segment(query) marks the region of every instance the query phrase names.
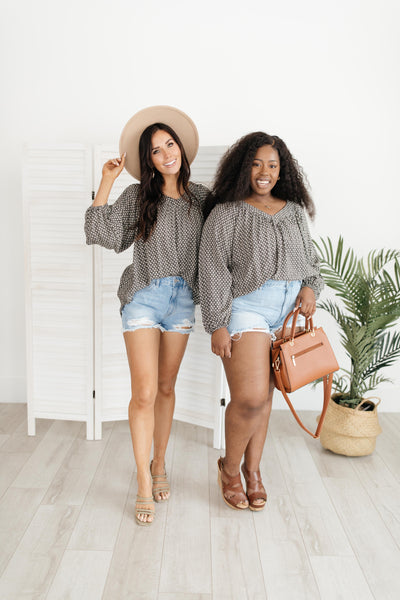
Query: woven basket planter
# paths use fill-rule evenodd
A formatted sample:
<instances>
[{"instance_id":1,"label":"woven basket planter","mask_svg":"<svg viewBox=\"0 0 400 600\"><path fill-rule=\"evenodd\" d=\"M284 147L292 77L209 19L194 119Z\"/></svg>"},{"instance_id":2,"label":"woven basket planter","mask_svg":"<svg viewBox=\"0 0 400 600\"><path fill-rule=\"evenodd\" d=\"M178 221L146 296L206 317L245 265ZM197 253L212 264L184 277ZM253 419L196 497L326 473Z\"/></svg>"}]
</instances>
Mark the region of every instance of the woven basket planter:
<instances>
[{"instance_id":1,"label":"woven basket planter","mask_svg":"<svg viewBox=\"0 0 400 600\"><path fill-rule=\"evenodd\" d=\"M370 454L374 451L376 443L376 438L382 431L378 421L377 408L380 401L374 405L373 410L366 411L360 409L368 400L370 404L374 404L367 399L353 409L342 406L331 399L329 403L323 426L321 432L320 440L323 447L335 453L350 456L362 456Z\"/></svg>"}]
</instances>

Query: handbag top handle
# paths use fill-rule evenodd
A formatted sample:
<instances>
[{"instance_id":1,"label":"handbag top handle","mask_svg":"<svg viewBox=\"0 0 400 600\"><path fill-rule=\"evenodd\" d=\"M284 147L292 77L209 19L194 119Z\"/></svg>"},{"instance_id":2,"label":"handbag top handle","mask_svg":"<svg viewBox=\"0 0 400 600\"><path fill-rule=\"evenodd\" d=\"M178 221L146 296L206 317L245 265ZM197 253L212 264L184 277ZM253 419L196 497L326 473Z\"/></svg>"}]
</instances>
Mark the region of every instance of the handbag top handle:
<instances>
[{"instance_id":1,"label":"handbag top handle","mask_svg":"<svg viewBox=\"0 0 400 600\"><path fill-rule=\"evenodd\" d=\"M282 331L283 337L286 330L287 324L291 317L293 316L292 326L290 336L289 336L292 341L295 337L297 319L300 310L300 306L293 309L286 317L282 327ZM314 331L314 326L312 317L306 317L306 331ZM287 339L289 338L284 338Z\"/></svg>"}]
</instances>

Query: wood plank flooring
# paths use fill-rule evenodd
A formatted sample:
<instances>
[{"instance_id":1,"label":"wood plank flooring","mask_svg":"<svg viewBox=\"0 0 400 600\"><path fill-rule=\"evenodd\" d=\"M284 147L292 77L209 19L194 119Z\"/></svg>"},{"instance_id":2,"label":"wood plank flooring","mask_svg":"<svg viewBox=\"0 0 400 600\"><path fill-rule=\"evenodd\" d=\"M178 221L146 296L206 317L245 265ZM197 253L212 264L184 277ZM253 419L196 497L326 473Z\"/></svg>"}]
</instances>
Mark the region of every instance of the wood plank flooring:
<instances>
[{"instance_id":1,"label":"wood plank flooring","mask_svg":"<svg viewBox=\"0 0 400 600\"><path fill-rule=\"evenodd\" d=\"M152 528L137 527L133 512L136 488L133 456L127 422L105 423L102 441L87 442L83 423L43 420L37 422L37 436L26 436L26 406L18 404L0 404L0 600L315 600L399 600L400 594L400 413L379 413L383 433L378 437L376 451L369 457L351 458L333 455L299 429L288 411L273 411L261 469L269 496L267 508L259 513L233 511L223 503L217 483L216 462L220 452L212 448L212 431L175 421L167 456L167 469L173 492L168 503L156 505L157 515ZM315 426L316 412L301 413L307 426Z\"/></svg>"}]
</instances>

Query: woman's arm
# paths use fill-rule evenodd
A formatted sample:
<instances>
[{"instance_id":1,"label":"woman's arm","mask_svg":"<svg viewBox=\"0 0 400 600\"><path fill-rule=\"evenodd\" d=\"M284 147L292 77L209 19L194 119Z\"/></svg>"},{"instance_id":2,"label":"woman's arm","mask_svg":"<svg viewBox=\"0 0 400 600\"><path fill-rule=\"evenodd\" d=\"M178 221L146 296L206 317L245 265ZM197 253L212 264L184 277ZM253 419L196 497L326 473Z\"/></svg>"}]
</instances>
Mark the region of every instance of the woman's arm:
<instances>
[{"instance_id":1,"label":"woman's arm","mask_svg":"<svg viewBox=\"0 0 400 600\"><path fill-rule=\"evenodd\" d=\"M120 158L113 158L109 160L103 165L101 181L95 197L92 206L104 206L107 202L114 182L121 173L125 165L126 151Z\"/></svg>"},{"instance_id":2,"label":"woman's arm","mask_svg":"<svg viewBox=\"0 0 400 600\"><path fill-rule=\"evenodd\" d=\"M103 165L103 176L93 204L87 210L85 216L85 231L87 244L97 244L109 249L113 249L117 253L122 252L131 246L134 240L136 232L136 224L138 217L138 184L134 184L125 189L113 205L107 204L112 185L121 172L125 163L125 155L120 159L112 159Z\"/></svg>"},{"instance_id":3,"label":"woman's arm","mask_svg":"<svg viewBox=\"0 0 400 600\"><path fill-rule=\"evenodd\" d=\"M221 207L217 206L209 216L203 228L199 257L199 272L201 307L204 327L212 336L212 351L222 357L230 357L231 345L231 338L226 328L230 321L232 301L232 277L229 267L231 259L231 251L233 235L233 226L229 224L234 222L223 218Z\"/></svg>"},{"instance_id":4,"label":"woman's arm","mask_svg":"<svg viewBox=\"0 0 400 600\"><path fill-rule=\"evenodd\" d=\"M211 348L213 353L222 358L231 358L232 340L228 330L225 326L216 330L212 333L211 340Z\"/></svg>"},{"instance_id":5,"label":"woman's arm","mask_svg":"<svg viewBox=\"0 0 400 600\"><path fill-rule=\"evenodd\" d=\"M110 159L103 165L102 174L102 178L97 193L93 202L92 206L103 206L107 203L114 181L120 174L124 168L126 153L124 153L121 158Z\"/></svg>"},{"instance_id":6,"label":"woman's arm","mask_svg":"<svg viewBox=\"0 0 400 600\"><path fill-rule=\"evenodd\" d=\"M312 288L304 285L300 290L296 299L295 307L300 306L300 313L307 318L312 317L316 310L316 301L315 294Z\"/></svg>"},{"instance_id":7,"label":"woman's arm","mask_svg":"<svg viewBox=\"0 0 400 600\"><path fill-rule=\"evenodd\" d=\"M300 206L297 210L297 219L302 238L305 251L305 255L309 265L311 273L308 277L304 278L302 282L302 286L296 300L296 306L301 306L301 314L307 317L311 317L315 313L316 307L316 302L320 293L324 286L324 282L320 273L319 260L312 241L304 211Z\"/></svg>"}]
</instances>

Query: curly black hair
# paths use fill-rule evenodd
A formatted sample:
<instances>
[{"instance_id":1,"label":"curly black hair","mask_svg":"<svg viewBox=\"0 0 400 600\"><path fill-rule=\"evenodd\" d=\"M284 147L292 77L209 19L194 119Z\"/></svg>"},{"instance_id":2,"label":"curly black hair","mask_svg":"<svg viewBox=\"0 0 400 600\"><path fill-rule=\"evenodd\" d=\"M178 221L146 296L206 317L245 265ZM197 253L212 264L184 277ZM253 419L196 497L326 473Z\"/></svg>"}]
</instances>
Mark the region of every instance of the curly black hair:
<instances>
[{"instance_id":1,"label":"curly black hair","mask_svg":"<svg viewBox=\"0 0 400 600\"><path fill-rule=\"evenodd\" d=\"M141 238L145 241L149 238L157 222L158 206L163 195L162 189L164 181L162 174L154 167L152 160L152 137L154 133L160 130L165 131L172 137L179 147L181 152L181 167L177 183L178 189L183 189L189 200L189 210L192 203L192 196L188 186L190 175L190 166L182 143L179 137L171 127L163 123L154 123L146 128L141 135L139 142L139 151L141 178L138 197L139 209L139 217L135 226L138 230L136 240Z\"/></svg>"},{"instance_id":2,"label":"curly black hair","mask_svg":"<svg viewBox=\"0 0 400 600\"><path fill-rule=\"evenodd\" d=\"M259 148L266 145L273 146L279 154L280 166L279 179L273 189L274 197L285 200L290 200L304 207L311 218L315 216L315 207L307 188L308 183L304 172L283 141L277 136L272 136L262 132L253 132L242 137L235 144L229 148L220 161L212 188L205 202L204 213L206 218L216 204L232 201L244 200L251 195L250 178L254 158Z\"/></svg>"}]
</instances>

